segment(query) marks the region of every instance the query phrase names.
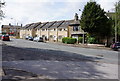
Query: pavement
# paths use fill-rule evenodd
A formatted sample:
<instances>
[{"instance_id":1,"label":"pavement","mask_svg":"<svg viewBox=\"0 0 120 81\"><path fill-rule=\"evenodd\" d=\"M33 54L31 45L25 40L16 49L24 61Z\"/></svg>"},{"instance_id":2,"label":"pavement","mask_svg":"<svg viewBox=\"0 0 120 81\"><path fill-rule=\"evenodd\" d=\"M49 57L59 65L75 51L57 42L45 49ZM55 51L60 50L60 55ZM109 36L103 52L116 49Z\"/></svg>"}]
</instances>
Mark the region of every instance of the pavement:
<instances>
[{"instance_id":1,"label":"pavement","mask_svg":"<svg viewBox=\"0 0 120 81\"><path fill-rule=\"evenodd\" d=\"M100 49L109 50L113 50L109 47L104 46L106 45L100 44L80 44L82 43L78 44L67 44L60 42L51 42L47 41L47 43L51 43L61 45L67 46L78 47L87 48L96 49Z\"/></svg>"}]
</instances>

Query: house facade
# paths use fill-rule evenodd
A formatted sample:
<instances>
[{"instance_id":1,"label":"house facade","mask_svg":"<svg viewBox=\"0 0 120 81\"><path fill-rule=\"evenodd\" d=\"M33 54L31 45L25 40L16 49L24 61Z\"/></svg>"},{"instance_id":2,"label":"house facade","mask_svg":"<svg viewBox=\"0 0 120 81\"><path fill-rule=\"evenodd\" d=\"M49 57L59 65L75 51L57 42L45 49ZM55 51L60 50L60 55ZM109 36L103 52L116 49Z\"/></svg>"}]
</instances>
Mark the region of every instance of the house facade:
<instances>
[{"instance_id":1,"label":"house facade","mask_svg":"<svg viewBox=\"0 0 120 81\"><path fill-rule=\"evenodd\" d=\"M20 26L13 25L9 24L10 25L2 25L1 29L2 27L2 34L7 34L11 36L15 36L19 37L20 35L20 31L22 27L22 25Z\"/></svg>"},{"instance_id":2,"label":"house facade","mask_svg":"<svg viewBox=\"0 0 120 81\"><path fill-rule=\"evenodd\" d=\"M78 15L76 12L74 19L72 20L65 20L59 21L45 22L41 23L41 22L36 23L28 24L21 28L20 33L20 38L24 38L26 36L30 36L34 37L36 36L45 37L47 40L52 41L62 41L62 38L65 37L71 37L79 39L78 38L78 37L83 36L84 36L85 32L81 29L80 24L78 17Z\"/></svg>"}]
</instances>

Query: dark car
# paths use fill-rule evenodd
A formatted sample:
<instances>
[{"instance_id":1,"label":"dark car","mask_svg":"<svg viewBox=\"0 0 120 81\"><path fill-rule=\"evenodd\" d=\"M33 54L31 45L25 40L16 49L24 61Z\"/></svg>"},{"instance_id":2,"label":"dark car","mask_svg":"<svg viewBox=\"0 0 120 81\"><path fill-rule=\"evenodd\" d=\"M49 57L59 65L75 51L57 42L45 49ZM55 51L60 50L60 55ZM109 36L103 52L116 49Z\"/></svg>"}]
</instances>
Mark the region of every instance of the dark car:
<instances>
[{"instance_id":1,"label":"dark car","mask_svg":"<svg viewBox=\"0 0 120 81\"><path fill-rule=\"evenodd\" d=\"M0 35L0 41L2 36L3 35Z\"/></svg>"},{"instance_id":2,"label":"dark car","mask_svg":"<svg viewBox=\"0 0 120 81\"><path fill-rule=\"evenodd\" d=\"M9 35L2 35L1 40L4 41L10 41Z\"/></svg>"},{"instance_id":3,"label":"dark car","mask_svg":"<svg viewBox=\"0 0 120 81\"><path fill-rule=\"evenodd\" d=\"M28 40L33 41L33 37L29 36L28 39Z\"/></svg>"},{"instance_id":4,"label":"dark car","mask_svg":"<svg viewBox=\"0 0 120 81\"><path fill-rule=\"evenodd\" d=\"M115 42L117 43L113 43L111 46L112 49L115 50L119 50L120 48L120 42Z\"/></svg>"}]
</instances>

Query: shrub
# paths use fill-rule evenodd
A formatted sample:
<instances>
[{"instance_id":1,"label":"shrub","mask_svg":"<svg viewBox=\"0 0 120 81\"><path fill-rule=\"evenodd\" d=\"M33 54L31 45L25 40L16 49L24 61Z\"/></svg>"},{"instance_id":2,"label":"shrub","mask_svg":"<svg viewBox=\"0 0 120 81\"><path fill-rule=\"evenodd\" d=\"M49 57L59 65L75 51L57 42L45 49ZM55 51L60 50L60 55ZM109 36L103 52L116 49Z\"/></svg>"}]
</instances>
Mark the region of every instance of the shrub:
<instances>
[{"instance_id":1,"label":"shrub","mask_svg":"<svg viewBox=\"0 0 120 81\"><path fill-rule=\"evenodd\" d=\"M77 40L76 38L64 37L62 40L63 43L70 44L74 44L78 41Z\"/></svg>"},{"instance_id":2,"label":"shrub","mask_svg":"<svg viewBox=\"0 0 120 81\"><path fill-rule=\"evenodd\" d=\"M78 40L79 43L82 43L83 39L83 37L79 37Z\"/></svg>"},{"instance_id":3,"label":"shrub","mask_svg":"<svg viewBox=\"0 0 120 81\"><path fill-rule=\"evenodd\" d=\"M88 43L92 44L96 42L94 41L96 41L94 37L89 37L87 41L88 41Z\"/></svg>"}]
</instances>

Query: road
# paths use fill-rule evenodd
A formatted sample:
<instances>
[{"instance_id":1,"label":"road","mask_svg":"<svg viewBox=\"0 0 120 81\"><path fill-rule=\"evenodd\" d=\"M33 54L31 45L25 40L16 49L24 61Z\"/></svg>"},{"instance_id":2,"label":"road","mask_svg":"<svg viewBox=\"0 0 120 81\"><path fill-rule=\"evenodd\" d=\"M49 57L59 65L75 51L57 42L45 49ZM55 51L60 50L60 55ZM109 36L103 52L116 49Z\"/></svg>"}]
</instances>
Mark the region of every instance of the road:
<instances>
[{"instance_id":1,"label":"road","mask_svg":"<svg viewBox=\"0 0 120 81\"><path fill-rule=\"evenodd\" d=\"M16 47L21 48L27 48L27 50L32 50L32 49L43 52L46 53L44 52L49 52L53 54L57 54L55 53L56 51L58 55L66 55L68 56L68 54L64 54L63 54L65 51L65 53L68 52L72 54L70 54L69 55L73 55L73 54L77 56L81 55L89 57L93 57L96 58L96 61L108 63L118 64L118 51L107 50L97 49L84 48L76 47L65 46L51 43L49 43L35 42L19 39L15 39L10 42L4 42L5 44ZM43 50L38 50L38 49L42 49ZM63 53L61 54L61 52ZM51 52L52 51L54 52Z\"/></svg>"},{"instance_id":2,"label":"road","mask_svg":"<svg viewBox=\"0 0 120 81\"><path fill-rule=\"evenodd\" d=\"M9 42L5 41L2 43L4 44L2 47L2 55L3 67L19 69L39 75L45 76L45 78L49 78L68 79L85 79L83 78L92 79L117 79L118 77L118 53L117 51L107 50L96 49L86 48L75 47L59 45L59 44L50 43L46 43L29 41L21 39L13 39ZM111 70L112 68L112 72Z\"/></svg>"}]
</instances>

